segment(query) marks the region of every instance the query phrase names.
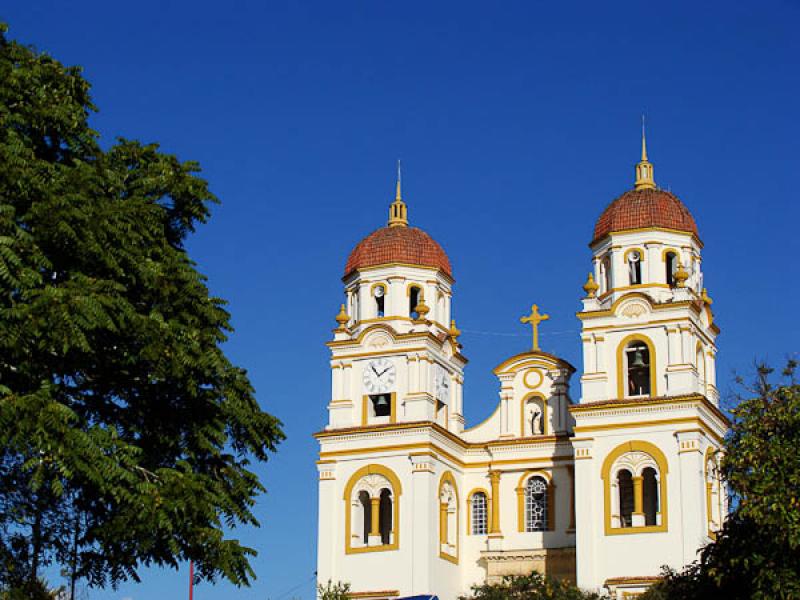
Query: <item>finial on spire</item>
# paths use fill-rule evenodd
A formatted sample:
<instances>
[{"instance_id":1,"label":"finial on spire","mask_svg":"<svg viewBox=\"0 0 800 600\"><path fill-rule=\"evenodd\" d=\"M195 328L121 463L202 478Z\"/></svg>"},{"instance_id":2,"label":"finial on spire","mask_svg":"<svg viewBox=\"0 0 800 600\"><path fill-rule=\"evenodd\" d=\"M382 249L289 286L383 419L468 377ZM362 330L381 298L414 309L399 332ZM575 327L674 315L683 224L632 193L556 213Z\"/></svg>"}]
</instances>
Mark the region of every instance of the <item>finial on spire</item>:
<instances>
[{"instance_id":1,"label":"finial on spire","mask_svg":"<svg viewBox=\"0 0 800 600\"><path fill-rule=\"evenodd\" d=\"M396 197L394 202L390 206L388 225L390 227L395 227L399 226L406 227L408 224L407 211L407 207L402 199L401 192L401 163L398 159L397 170Z\"/></svg>"},{"instance_id":2,"label":"finial on spire","mask_svg":"<svg viewBox=\"0 0 800 600\"><path fill-rule=\"evenodd\" d=\"M396 200L402 200L401 191L402 174L401 173L401 162L398 158L397 165L397 171L396 194Z\"/></svg>"},{"instance_id":3,"label":"finial on spire","mask_svg":"<svg viewBox=\"0 0 800 600\"><path fill-rule=\"evenodd\" d=\"M642 118L642 143L641 160L636 166L635 190L648 189L655 189L656 185L653 176L653 165L648 161L646 145L645 116L643 113Z\"/></svg>"},{"instance_id":4,"label":"finial on spire","mask_svg":"<svg viewBox=\"0 0 800 600\"><path fill-rule=\"evenodd\" d=\"M646 136L645 115L643 114L641 115L642 127L642 146L641 161L647 161L646 140Z\"/></svg>"}]
</instances>

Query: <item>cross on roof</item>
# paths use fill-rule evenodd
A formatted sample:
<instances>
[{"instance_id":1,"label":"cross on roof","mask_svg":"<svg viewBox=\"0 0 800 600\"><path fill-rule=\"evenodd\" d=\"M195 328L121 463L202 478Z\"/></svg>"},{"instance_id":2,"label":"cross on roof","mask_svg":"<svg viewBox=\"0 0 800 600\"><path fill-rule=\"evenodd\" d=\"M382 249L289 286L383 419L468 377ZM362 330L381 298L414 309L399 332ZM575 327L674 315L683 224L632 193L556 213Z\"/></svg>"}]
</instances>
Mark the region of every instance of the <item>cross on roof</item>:
<instances>
[{"instance_id":1,"label":"cross on roof","mask_svg":"<svg viewBox=\"0 0 800 600\"><path fill-rule=\"evenodd\" d=\"M532 333L533 337L532 348L533 351L538 351L540 350L538 342L538 327L541 322L550 319L549 315L545 314L539 314L538 309L538 305L534 304L533 303L530 315L522 317L521 316L520 323L529 323L532 327Z\"/></svg>"}]
</instances>

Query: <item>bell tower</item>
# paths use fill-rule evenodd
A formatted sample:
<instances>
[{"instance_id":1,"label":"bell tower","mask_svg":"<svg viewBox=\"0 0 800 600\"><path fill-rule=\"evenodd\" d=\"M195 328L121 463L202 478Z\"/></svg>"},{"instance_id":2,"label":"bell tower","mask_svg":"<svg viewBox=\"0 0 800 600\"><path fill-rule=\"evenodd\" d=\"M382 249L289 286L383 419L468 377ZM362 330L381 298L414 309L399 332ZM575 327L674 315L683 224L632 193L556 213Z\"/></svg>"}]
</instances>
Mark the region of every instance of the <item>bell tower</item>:
<instances>
[{"instance_id":1,"label":"bell tower","mask_svg":"<svg viewBox=\"0 0 800 600\"><path fill-rule=\"evenodd\" d=\"M409 225L407 206L402 196L399 168L395 200L390 205L387 225L370 234L355 247L347 262L343 279L345 299L336 318L338 324L331 342L332 396L329 408L329 428L356 427L417 421L432 421L454 432L462 432L464 421L461 401L465 358L460 354L459 332L451 315L453 277L448 257L442 248L425 232Z\"/></svg>"},{"instance_id":2,"label":"bell tower","mask_svg":"<svg viewBox=\"0 0 800 600\"><path fill-rule=\"evenodd\" d=\"M583 365L581 402L570 409L575 420L576 532L578 585L607 590L618 597L642 591L665 563L677 569L695 560L697 551L720 525L714 518L722 495L707 462L716 454L729 423L718 407L719 395L716 385L717 328L702 275L702 245L694 218L677 196L656 186L643 131L641 160L637 163L634 187L614 200L597 220L591 245L592 267L584 287L583 308L577 315L582 324Z\"/></svg>"}]
</instances>

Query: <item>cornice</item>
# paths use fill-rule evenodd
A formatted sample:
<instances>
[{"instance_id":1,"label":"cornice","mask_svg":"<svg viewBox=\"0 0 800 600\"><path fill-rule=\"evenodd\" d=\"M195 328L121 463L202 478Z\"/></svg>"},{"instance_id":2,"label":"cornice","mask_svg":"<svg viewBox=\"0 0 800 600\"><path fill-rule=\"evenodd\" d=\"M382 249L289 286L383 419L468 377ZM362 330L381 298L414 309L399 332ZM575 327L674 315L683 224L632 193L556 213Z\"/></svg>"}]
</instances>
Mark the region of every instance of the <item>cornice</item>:
<instances>
[{"instance_id":1,"label":"cornice","mask_svg":"<svg viewBox=\"0 0 800 600\"><path fill-rule=\"evenodd\" d=\"M573 415L590 414L594 416L607 416L625 414L625 409L637 409L657 407L663 408L687 404L698 404L721 422L725 429L730 428L731 422L721 410L714 405L702 394L688 394L677 396L668 396L640 399L612 399L572 405L567 408ZM641 410L628 412L628 414L641 414Z\"/></svg>"},{"instance_id":2,"label":"cornice","mask_svg":"<svg viewBox=\"0 0 800 600\"><path fill-rule=\"evenodd\" d=\"M546 364L550 363L554 366L565 368L569 370L571 375L576 371L575 367L565 360L558 357L552 354L538 350L540 351L530 351L518 354L507 359L495 368L492 372L496 375L507 371L509 366L517 362L523 362L528 360L533 361L538 360Z\"/></svg>"}]
</instances>

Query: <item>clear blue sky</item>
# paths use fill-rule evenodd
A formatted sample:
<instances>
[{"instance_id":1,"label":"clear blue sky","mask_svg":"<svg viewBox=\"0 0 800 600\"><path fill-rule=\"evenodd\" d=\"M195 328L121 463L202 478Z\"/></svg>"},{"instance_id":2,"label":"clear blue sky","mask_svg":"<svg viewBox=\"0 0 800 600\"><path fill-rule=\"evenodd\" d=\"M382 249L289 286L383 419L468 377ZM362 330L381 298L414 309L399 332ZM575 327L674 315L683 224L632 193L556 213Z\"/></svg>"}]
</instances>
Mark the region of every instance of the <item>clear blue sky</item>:
<instances>
[{"instance_id":1,"label":"clear blue sky","mask_svg":"<svg viewBox=\"0 0 800 600\"><path fill-rule=\"evenodd\" d=\"M658 184L678 194L694 213L703 240L705 276L720 327L719 382L723 396L733 391L733 371L748 373L757 357L779 364L797 348L800 282L798 224L800 4L796 1L656 3L634 2L222 2L6 0L0 10L12 36L49 52L65 63L83 65L101 112L92 121L107 142L118 135L161 143L164 150L198 162L222 204L192 240L189 249L217 295L228 298L236 331L226 348L235 362L248 369L263 407L283 419L288 438L272 461L258 470L270 492L256 506L263 527L236 532L260 553L253 563L259 577L251 589L200 585L196 599L311 599L316 547L316 442L310 435L324 426L329 390L327 341L341 297L340 275L351 246L384 222L393 193L396 158L404 161L404 190L412 223L426 229L449 253L457 280L453 305L468 358L465 410L470 424L491 412L499 389L490 369L529 342L518 320L535 300L552 318L542 329L542 347L580 366L578 322L575 316L589 264L588 244L596 217L614 197L631 186L639 148L639 114L647 112L649 152ZM143 583L111 591L90 591L91 600L185 598L186 572L142 570Z\"/></svg>"}]
</instances>

